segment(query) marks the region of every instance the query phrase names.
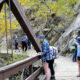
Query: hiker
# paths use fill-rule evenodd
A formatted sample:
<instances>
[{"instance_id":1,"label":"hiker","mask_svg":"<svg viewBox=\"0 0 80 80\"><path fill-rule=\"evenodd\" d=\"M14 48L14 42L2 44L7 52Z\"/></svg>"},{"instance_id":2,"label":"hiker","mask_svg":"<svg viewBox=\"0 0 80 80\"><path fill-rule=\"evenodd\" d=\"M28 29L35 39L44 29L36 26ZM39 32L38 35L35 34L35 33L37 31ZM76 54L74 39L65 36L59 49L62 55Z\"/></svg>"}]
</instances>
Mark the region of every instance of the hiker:
<instances>
[{"instance_id":1,"label":"hiker","mask_svg":"<svg viewBox=\"0 0 80 80\"><path fill-rule=\"evenodd\" d=\"M19 41L17 37L17 35L14 41L15 41L15 50L19 49L18 48L18 45Z\"/></svg>"},{"instance_id":2,"label":"hiker","mask_svg":"<svg viewBox=\"0 0 80 80\"><path fill-rule=\"evenodd\" d=\"M78 37L77 40L78 40L77 49L77 57L79 70L79 73L77 77L80 77L80 37Z\"/></svg>"},{"instance_id":3,"label":"hiker","mask_svg":"<svg viewBox=\"0 0 80 80\"><path fill-rule=\"evenodd\" d=\"M72 61L75 62L76 62L77 52L77 45L75 40L73 43L72 41L72 50L73 54Z\"/></svg>"},{"instance_id":4,"label":"hiker","mask_svg":"<svg viewBox=\"0 0 80 80\"><path fill-rule=\"evenodd\" d=\"M31 49L31 42L29 38L28 39L28 43L27 41L28 47L28 49Z\"/></svg>"},{"instance_id":5,"label":"hiker","mask_svg":"<svg viewBox=\"0 0 80 80\"><path fill-rule=\"evenodd\" d=\"M58 49L57 48L53 46L53 51L54 51L53 55L54 59L57 59L59 57L58 54Z\"/></svg>"},{"instance_id":6,"label":"hiker","mask_svg":"<svg viewBox=\"0 0 80 80\"><path fill-rule=\"evenodd\" d=\"M49 69L47 60L50 58L50 54L49 56L50 52L49 43L45 38L45 36L40 36L40 41L42 45L42 52L41 52L38 54L42 56L42 62L43 66L46 76L46 80L50 80L51 75L50 74L50 69Z\"/></svg>"},{"instance_id":7,"label":"hiker","mask_svg":"<svg viewBox=\"0 0 80 80\"><path fill-rule=\"evenodd\" d=\"M26 43L27 38L23 35L21 38L22 48L23 51L27 51L27 41Z\"/></svg>"},{"instance_id":8,"label":"hiker","mask_svg":"<svg viewBox=\"0 0 80 80\"><path fill-rule=\"evenodd\" d=\"M55 75L54 66L53 68L54 61L57 55L57 51L56 50L52 45L50 42L50 58L51 56L50 60L47 60L47 62L48 62L51 73L51 80L55 80Z\"/></svg>"}]
</instances>

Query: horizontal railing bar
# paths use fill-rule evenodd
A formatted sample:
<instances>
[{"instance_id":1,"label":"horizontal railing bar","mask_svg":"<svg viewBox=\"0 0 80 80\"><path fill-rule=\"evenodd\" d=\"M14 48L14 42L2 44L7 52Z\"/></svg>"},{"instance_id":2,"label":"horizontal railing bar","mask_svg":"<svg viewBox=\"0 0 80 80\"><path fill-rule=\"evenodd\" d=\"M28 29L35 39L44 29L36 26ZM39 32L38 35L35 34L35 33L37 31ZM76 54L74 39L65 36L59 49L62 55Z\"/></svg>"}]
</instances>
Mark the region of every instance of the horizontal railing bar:
<instances>
[{"instance_id":1,"label":"horizontal railing bar","mask_svg":"<svg viewBox=\"0 0 80 80\"><path fill-rule=\"evenodd\" d=\"M26 79L24 80L33 80L42 72L43 68L41 67L38 69L31 75Z\"/></svg>"},{"instance_id":2,"label":"horizontal railing bar","mask_svg":"<svg viewBox=\"0 0 80 80\"><path fill-rule=\"evenodd\" d=\"M40 59L39 57L41 56L35 55L37 56L27 58L27 59L22 60L8 65L1 68L0 69L0 73L5 71L11 68L18 66L27 62L30 62L35 59L35 58Z\"/></svg>"},{"instance_id":3,"label":"horizontal railing bar","mask_svg":"<svg viewBox=\"0 0 80 80\"><path fill-rule=\"evenodd\" d=\"M14 63L1 68L0 69L0 80L5 80L3 79L8 78L13 75L20 71L28 66L32 65L32 64L40 59L40 57L41 56L37 55L36 56L25 59Z\"/></svg>"}]
</instances>

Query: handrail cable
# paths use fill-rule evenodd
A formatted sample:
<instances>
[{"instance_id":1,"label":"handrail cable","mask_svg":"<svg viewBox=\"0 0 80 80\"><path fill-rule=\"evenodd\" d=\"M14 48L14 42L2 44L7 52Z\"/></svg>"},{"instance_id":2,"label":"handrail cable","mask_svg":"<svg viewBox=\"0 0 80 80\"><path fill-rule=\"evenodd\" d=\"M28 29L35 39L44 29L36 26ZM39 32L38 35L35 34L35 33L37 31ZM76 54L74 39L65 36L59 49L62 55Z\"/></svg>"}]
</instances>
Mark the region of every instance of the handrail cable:
<instances>
[{"instance_id":1,"label":"handrail cable","mask_svg":"<svg viewBox=\"0 0 80 80\"><path fill-rule=\"evenodd\" d=\"M9 59L8 48L8 36L7 25L7 17L6 6L6 1L5 3L5 25L6 37L6 45L7 53L8 65L9 63Z\"/></svg>"},{"instance_id":2,"label":"handrail cable","mask_svg":"<svg viewBox=\"0 0 80 80\"><path fill-rule=\"evenodd\" d=\"M9 13L10 25L10 30L11 42L11 47L12 59L13 62L13 40L12 37L13 39L12 34L12 26L11 21L12 23L11 11L11 7L10 0L9 1Z\"/></svg>"}]
</instances>

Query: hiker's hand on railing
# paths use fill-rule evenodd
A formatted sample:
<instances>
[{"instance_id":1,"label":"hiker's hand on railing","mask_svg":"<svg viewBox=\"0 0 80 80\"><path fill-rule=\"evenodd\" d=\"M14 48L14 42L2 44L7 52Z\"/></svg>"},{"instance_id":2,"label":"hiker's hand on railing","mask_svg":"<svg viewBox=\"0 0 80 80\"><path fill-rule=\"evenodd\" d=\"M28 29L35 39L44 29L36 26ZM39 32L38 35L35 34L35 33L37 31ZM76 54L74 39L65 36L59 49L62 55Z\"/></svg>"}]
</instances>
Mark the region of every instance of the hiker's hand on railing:
<instances>
[{"instance_id":1,"label":"hiker's hand on railing","mask_svg":"<svg viewBox=\"0 0 80 80\"><path fill-rule=\"evenodd\" d=\"M38 55L42 55L41 52L38 52Z\"/></svg>"}]
</instances>

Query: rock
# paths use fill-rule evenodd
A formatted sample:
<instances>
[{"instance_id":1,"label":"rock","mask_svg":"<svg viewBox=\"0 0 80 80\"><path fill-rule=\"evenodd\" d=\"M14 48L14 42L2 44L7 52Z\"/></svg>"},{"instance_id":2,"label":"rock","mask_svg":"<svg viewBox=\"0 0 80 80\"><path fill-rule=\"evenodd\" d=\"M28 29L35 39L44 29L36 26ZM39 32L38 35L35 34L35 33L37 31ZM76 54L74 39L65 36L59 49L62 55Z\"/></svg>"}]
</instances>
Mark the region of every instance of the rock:
<instances>
[{"instance_id":1,"label":"rock","mask_svg":"<svg viewBox=\"0 0 80 80\"><path fill-rule=\"evenodd\" d=\"M76 35L79 30L80 30L80 13L75 20L73 22L62 35L59 39L55 44L56 48L57 46L60 52L61 53L65 52L69 50L71 45L70 45L72 42L73 38L73 34L75 34L76 32ZM76 36L75 35L75 37L76 37Z\"/></svg>"}]
</instances>

